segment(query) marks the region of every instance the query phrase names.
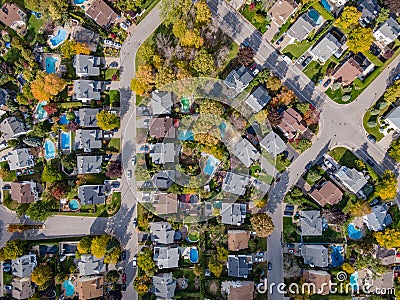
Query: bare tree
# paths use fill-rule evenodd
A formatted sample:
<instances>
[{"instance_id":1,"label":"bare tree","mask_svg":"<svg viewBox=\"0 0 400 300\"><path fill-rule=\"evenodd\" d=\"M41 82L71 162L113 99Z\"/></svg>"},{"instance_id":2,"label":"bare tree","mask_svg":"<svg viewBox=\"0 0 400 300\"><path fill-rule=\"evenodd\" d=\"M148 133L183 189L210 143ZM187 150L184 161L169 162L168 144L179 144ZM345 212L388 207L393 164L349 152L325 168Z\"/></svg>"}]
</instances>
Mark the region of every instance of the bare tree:
<instances>
[{"instance_id":1,"label":"bare tree","mask_svg":"<svg viewBox=\"0 0 400 300\"><path fill-rule=\"evenodd\" d=\"M224 47L220 48L217 54L216 59L216 64L217 68L219 68L223 65L226 60L226 57L229 53L229 48L226 46L222 46Z\"/></svg>"},{"instance_id":2,"label":"bare tree","mask_svg":"<svg viewBox=\"0 0 400 300\"><path fill-rule=\"evenodd\" d=\"M242 47L239 51L237 56L239 63L243 65L244 66L248 66L252 64L253 63L253 59L255 54L251 47Z\"/></svg>"}]
</instances>

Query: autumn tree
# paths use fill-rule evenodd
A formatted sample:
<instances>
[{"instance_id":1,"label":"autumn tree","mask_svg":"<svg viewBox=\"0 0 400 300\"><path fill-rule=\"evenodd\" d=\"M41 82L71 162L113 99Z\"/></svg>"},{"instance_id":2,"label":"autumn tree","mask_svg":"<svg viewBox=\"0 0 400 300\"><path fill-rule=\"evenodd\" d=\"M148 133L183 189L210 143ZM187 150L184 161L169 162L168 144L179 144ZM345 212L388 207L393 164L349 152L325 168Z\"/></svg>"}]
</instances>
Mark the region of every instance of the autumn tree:
<instances>
[{"instance_id":1,"label":"autumn tree","mask_svg":"<svg viewBox=\"0 0 400 300\"><path fill-rule=\"evenodd\" d=\"M194 273L196 277L200 277L203 273L203 270L200 264L195 264L193 268L193 273Z\"/></svg>"},{"instance_id":2,"label":"autumn tree","mask_svg":"<svg viewBox=\"0 0 400 300\"><path fill-rule=\"evenodd\" d=\"M349 274L353 274L355 271L355 269L348 263L344 263L342 266L342 270Z\"/></svg>"},{"instance_id":3,"label":"autumn tree","mask_svg":"<svg viewBox=\"0 0 400 300\"><path fill-rule=\"evenodd\" d=\"M195 18L197 23L206 23L210 21L212 15L210 9L207 4L205 0L201 0L194 5L195 7Z\"/></svg>"},{"instance_id":4,"label":"autumn tree","mask_svg":"<svg viewBox=\"0 0 400 300\"><path fill-rule=\"evenodd\" d=\"M373 41L373 37L372 30L371 28L358 26L348 34L348 39L347 43L349 50L355 53L361 52L365 52L369 50L371 46Z\"/></svg>"},{"instance_id":5,"label":"autumn tree","mask_svg":"<svg viewBox=\"0 0 400 300\"><path fill-rule=\"evenodd\" d=\"M254 115L255 120L258 124L262 125L261 124L267 123L266 122L268 119L268 111L265 109L264 109L260 111Z\"/></svg>"},{"instance_id":6,"label":"autumn tree","mask_svg":"<svg viewBox=\"0 0 400 300\"><path fill-rule=\"evenodd\" d=\"M319 111L316 109L315 108L307 110L303 117L304 120L307 125L308 126L316 124L318 124L320 117Z\"/></svg>"},{"instance_id":7,"label":"autumn tree","mask_svg":"<svg viewBox=\"0 0 400 300\"><path fill-rule=\"evenodd\" d=\"M43 107L43 108L46 112L49 118L51 116L58 111L58 107L56 103L50 103L44 106Z\"/></svg>"},{"instance_id":8,"label":"autumn tree","mask_svg":"<svg viewBox=\"0 0 400 300\"><path fill-rule=\"evenodd\" d=\"M275 128L279 125L281 121L281 117L279 113L274 109L273 109L268 112L268 116L267 116L270 123L273 128Z\"/></svg>"},{"instance_id":9,"label":"autumn tree","mask_svg":"<svg viewBox=\"0 0 400 300\"><path fill-rule=\"evenodd\" d=\"M184 20L180 19L175 21L172 27L172 32L176 38L180 39L184 36L186 31L187 31L186 23Z\"/></svg>"},{"instance_id":10,"label":"autumn tree","mask_svg":"<svg viewBox=\"0 0 400 300\"><path fill-rule=\"evenodd\" d=\"M206 49L203 49L199 51L199 52L196 56L196 57L191 63L192 68L194 69L199 76L203 76L209 74L214 68L214 61L212 55L208 53Z\"/></svg>"},{"instance_id":11,"label":"autumn tree","mask_svg":"<svg viewBox=\"0 0 400 300\"><path fill-rule=\"evenodd\" d=\"M381 178L375 188L376 190L375 192L377 196L379 196L382 200L386 201L394 199L396 197L397 189L397 182L396 175L390 170L386 170Z\"/></svg>"},{"instance_id":12,"label":"autumn tree","mask_svg":"<svg viewBox=\"0 0 400 300\"><path fill-rule=\"evenodd\" d=\"M91 253L92 237L86 236L80 240L78 244L77 249L80 254L86 254Z\"/></svg>"},{"instance_id":13,"label":"autumn tree","mask_svg":"<svg viewBox=\"0 0 400 300\"><path fill-rule=\"evenodd\" d=\"M360 200L356 200L356 202L351 204L349 208L349 211L352 216L357 217L361 217L367 214L371 213L372 210L368 202L364 200L358 199Z\"/></svg>"},{"instance_id":14,"label":"autumn tree","mask_svg":"<svg viewBox=\"0 0 400 300\"><path fill-rule=\"evenodd\" d=\"M153 260L153 255L152 251L148 248L144 248L138 255L137 259L137 263L138 267L144 271L148 276L153 276L156 271L157 271L157 267L154 261Z\"/></svg>"},{"instance_id":15,"label":"autumn tree","mask_svg":"<svg viewBox=\"0 0 400 300\"><path fill-rule=\"evenodd\" d=\"M61 51L64 57L68 59L75 55L79 54L83 54L87 55L91 52L87 44L74 41L75 40L66 40L61 47Z\"/></svg>"},{"instance_id":16,"label":"autumn tree","mask_svg":"<svg viewBox=\"0 0 400 300\"><path fill-rule=\"evenodd\" d=\"M111 237L107 235L104 235L93 238L91 245L91 254L98 258L103 258L107 251L106 247Z\"/></svg>"},{"instance_id":17,"label":"autumn tree","mask_svg":"<svg viewBox=\"0 0 400 300\"><path fill-rule=\"evenodd\" d=\"M214 274L214 276L218 278L220 277L223 270L223 264L215 259L213 259L209 262L208 267L209 271Z\"/></svg>"},{"instance_id":18,"label":"autumn tree","mask_svg":"<svg viewBox=\"0 0 400 300\"><path fill-rule=\"evenodd\" d=\"M47 189L50 194L56 199L59 200L66 197L67 194L70 189L70 188L66 182L62 181L56 181L48 186Z\"/></svg>"},{"instance_id":19,"label":"autumn tree","mask_svg":"<svg viewBox=\"0 0 400 300\"><path fill-rule=\"evenodd\" d=\"M140 276L136 276L136 277L133 283L134 288L137 292L139 295L143 295L147 293L149 291L151 284L151 277L150 277L145 274L144 274Z\"/></svg>"},{"instance_id":20,"label":"autumn tree","mask_svg":"<svg viewBox=\"0 0 400 300\"><path fill-rule=\"evenodd\" d=\"M253 59L255 55L255 54L252 48L248 46L247 46L239 49L237 56L238 62L244 66L249 66L253 63Z\"/></svg>"},{"instance_id":21,"label":"autumn tree","mask_svg":"<svg viewBox=\"0 0 400 300\"><path fill-rule=\"evenodd\" d=\"M217 247L217 256L216 256L219 261L222 262L226 262L226 261L228 258L229 253L228 249L221 247Z\"/></svg>"},{"instance_id":22,"label":"autumn tree","mask_svg":"<svg viewBox=\"0 0 400 300\"><path fill-rule=\"evenodd\" d=\"M282 83L280 79L278 77L274 76L270 76L265 80L265 84L268 89L273 92L275 92L279 91L282 87Z\"/></svg>"},{"instance_id":23,"label":"autumn tree","mask_svg":"<svg viewBox=\"0 0 400 300\"><path fill-rule=\"evenodd\" d=\"M398 139L392 142L389 150L389 154L395 161L400 162L400 139Z\"/></svg>"},{"instance_id":24,"label":"autumn tree","mask_svg":"<svg viewBox=\"0 0 400 300\"><path fill-rule=\"evenodd\" d=\"M399 97L400 99L400 81L396 81L393 85L386 90L384 96L384 100L392 103L396 102Z\"/></svg>"},{"instance_id":25,"label":"autumn tree","mask_svg":"<svg viewBox=\"0 0 400 300\"><path fill-rule=\"evenodd\" d=\"M362 14L356 7L352 6L345 6L340 16L336 21L336 25L342 29L346 29L353 26L358 24L360 17L361 19Z\"/></svg>"},{"instance_id":26,"label":"autumn tree","mask_svg":"<svg viewBox=\"0 0 400 300\"><path fill-rule=\"evenodd\" d=\"M376 19L375 20L376 24L379 24L385 22L388 18L389 20L390 14L390 10L386 8L383 7L379 13Z\"/></svg>"},{"instance_id":27,"label":"autumn tree","mask_svg":"<svg viewBox=\"0 0 400 300\"><path fill-rule=\"evenodd\" d=\"M397 248L400 247L400 231L396 229L388 229L388 228L383 231L377 232L375 233L375 237L378 244L381 246L389 249L395 247Z\"/></svg>"},{"instance_id":28,"label":"autumn tree","mask_svg":"<svg viewBox=\"0 0 400 300\"><path fill-rule=\"evenodd\" d=\"M36 284L40 290L43 290L47 288L51 284L53 277L53 272L51 267L47 265L40 264L33 270L31 278L32 282Z\"/></svg>"},{"instance_id":29,"label":"autumn tree","mask_svg":"<svg viewBox=\"0 0 400 300\"><path fill-rule=\"evenodd\" d=\"M191 30L186 30L180 40L180 44L185 47L190 47L199 48L204 45L204 40L200 35L197 29L193 29Z\"/></svg>"},{"instance_id":30,"label":"autumn tree","mask_svg":"<svg viewBox=\"0 0 400 300\"><path fill-rule=\"evenodd\" d=\"M32 95L39 101L48 101L52 99L62 91L66 86L66 81L59 77L54 74L48 74L43 71L42 72L38 72L36 78L30 85Z\"/></svg>"},{"instance_id":31,"label":"autumn tree","mask_svg":"<svg viewBox=\"0 0 400 300\"><path fill-rule=\"evenodd\" d=\"M27 243L25 241L21 240L10 240L8 241L7 241L4 247L0 249L1 251L0 260L6 260L15 259L23 255L24 255L25 251L27 247Z\"/></svg>"},{"instance_id":32,"label":"autumn tree","mask_svg":"<svg viewBox=\"0 0 400 300\"><path fill-rule=\"evenodd\" d=\"M105 110L103 110L96 114L96 118L98 126L99 127L103 130L113 130L120 127L120 119L118 115L112 113Z\"/></svg>"},{"instance_id":33,"label":"autumn tree","mask_svg":"<svg viewBox=\"0 0 400 300\"><path fill-rule=\"evenodd\" d=\"M163 67L159 69L156 75L155 84L157 89L161 89L164 86L176 80L176 78L175 74L171 68Z\"/></svg>"},{"instance_id":34,"label":"autumn tree","mask_svg":"<svg viewBox=\"0 0 400 300\"><path fill-rule=\"evenodd\" d=\"M161 3L161 16L165 24L170 25L168 24L173 24L178 20L185 20L190 10L192 4L192 0L162 0Z\"/></svg>"},{"instance_id":35,"label":"autumn tree","mask_svg":"<svg viewBox=\"0 0 400 300\"><path fill-rule=\"evenodd\" d=\"M397 14L400 13L400 2L397 0L384 0L383 2L385 6L386 7L393 13Z\"/></svg>"},{"instance_id":36,"label":"autumn tree","mask_svg":"<svg viewBox=\"0 0 400 300\"><path fill-rule=\"evenodd\" d=\"M269 236L272 232L274 229L274 225L272 220L270 216L264 213L258 213L260 214L256 214L252 215L250 221L253 229L256 233L258 237L265 238Z\"/></svg>"},{"instance_id":37,"label":"autumn tree","mask_svg":"<svg viewBox=\"0 0 400 300\"><path fill-rule=\"evenodd\" d=\"M150 65L145 65L143 66L139 66L134 79L132 79L131 85L131 89L136 93L140 95L143 95L149 93L152 89L154 85L155 81L155 77L153 73L152 68Z\"/></svg>"},{"instance_id":38,"label":"autumn tree","mask_svg":"<svg viewBox=\"0 0 400 300\"><path fill-rule=\"evenodd\" d=\"M122 173L122 167L121 162L117 161L111 161L107 166L106 176L110 178L116 178L121 177Z\"/></svg>"},{"instance_id":39,"label":"autumn tree","mask_svg":"<svg viewBox=\"0 0 400 300\"><path fill-rule=\"evenodd\" d=\"M290 90L285 87L283 87L280 93L274 97L271 101L271 105L275 107L280 106L285 106L289 105L292 101L296 99L296 97L293 90Z\"/></svg>"}]
</instances>

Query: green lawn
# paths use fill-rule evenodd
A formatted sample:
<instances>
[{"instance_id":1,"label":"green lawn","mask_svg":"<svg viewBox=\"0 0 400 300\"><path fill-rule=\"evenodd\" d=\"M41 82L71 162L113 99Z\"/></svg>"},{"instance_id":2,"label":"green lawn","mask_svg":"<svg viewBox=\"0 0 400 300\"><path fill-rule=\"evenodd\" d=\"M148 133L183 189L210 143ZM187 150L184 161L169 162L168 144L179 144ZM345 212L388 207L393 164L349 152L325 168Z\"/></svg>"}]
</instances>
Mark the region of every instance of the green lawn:
<instances>
[{"instance_id":1,"label":"green lawn","mask_svg":"<svg viewBox=\"0 0 400 300\"><path fill-rule=\"evenodd\" d=\"M279 31L273 38L271 42L275 42L280 37L287 31L292 23L291 20L292 20L292 16L290 16L288 20L281 26Z\"/></svg>"},{"instance_id":2,"label":"green lawn","mask_svg":"<svg viewBox=\"0 0 400 300\"><path fill-rule=\"evenodd\" d=\"M110 90L106 95L106 102L107 102L112 106L120 102L120 92L117 90Z\"/></svg>"},{"instance_id":3,"label":"green lawn","mask_svg":"<svg viewBox=\"0 0 400 300\"><path fill-rule=\"evenodd\" d=\"M108 149L113 151L114 152L118 152L116 153L120 152L120 145L121 143L120 138L112 138L109 142L107 149L108 147Z\"/></svg>"},{"instance_id":4,"label":"green lawn","mask_svg":"<svg viewBox=\"0 0 400 300\"><path fill-rule=\"evenodd\" d=\"M297 228L292 222L292 218L290 217L283 217L283 237L285 242L300 242L300 236L297 232Z\"/></svg>"},{"instance_id":5,"label":"green lawn","mask_svg":"<svg viewBox=\"0 0 400 300\"><path fill-rule=\"evenodd\" d=\"M344 93L342 88L340 88L334 91L330 88L325 92L329 98L330 98L336 102L336 103L343 104L349 103L353 101L361 94L362 90L353 86L353 87L350 93ZM347 101L343 101L342 99L344 95L350 95L350 99Z\"/></svg>"},{"instance_id":6,"label":"green lawn","mask_svg":"<svg viewBox=\"0 0 400 300\"><path fill-rule=\"evenodd\" d=\"M313 8L318 11L319 14L326 20L333 20L335 19L333 15L324 8L320 3L320 2L315 1L312 5L312 9Z\"/></svg>"},{"instance_id":7,"label":"green lawn","mask_svg":"<svg viewBox=\"0 0 400 300\"><path fill-rule=\"evenodd\" d=\"M276 169L280 172L284 172L286 169L291 163L283 154L281 154L276 157L275 164Z\"/></svg>"},{"instance_id":8,"label":"green lawn","mask_svg":"<svg viewBox=\"0 0 400 300\"><path fill-rule=\"evenodd\" d=\"M328 153L340 164L351 168L355 168L355 161L358 159L353 152L346 148L342 147L338 147L332 150Z\"/></svg>"},{"instance_id":9,"label":"green lawn","mask_svg":"<svg viewBox=\"0 0 400 300\"><path fill-rule=\"evenodd\" d=\"M112 78L115 74L117 76L117 80L119 80L119 69L117 68L110 68L105 71L105 80L112 80Z\"/></svg>"},{"instance_id":10,"label":"green lawn","mask_svg":"<svg viewBox=\"0 0 400 300\"><path fill-rule=\"evenodd\" d=\"M263 6L262 2L256 2L256 4L255 8L250 10L250 5L245 5L241 11L241 14L258 30L262 33L265 33L267 29L266 27L269 23L266 12L262 10L262 6ZM258 17L261 20L257 20ZM262 22L258 21L262 20Z\"/></svg>"},{"instance_id":11,"label":"green lawn","mask_svg":"<svg viewBox=\"0 0 400 300\"><path fill-rule=\"evenodd\" d=\"M39 34L39 30L42 28L43 24L43 19L38 19L33 15L31 15L29 19L28 24L27 33L24 38L28 41L32 43L34 43L36 40L37 35Z\"/></svg>"},{"instance_id":12,"label":"green lawn","mask_svg":"<svg viewBox=\"0 0 400 300\"><path fill-rule=\"evenodd\" d=\"M230 51L226 57L225 59L225 63L217 70L216 69L216 74L218 74L218 75L225 70L225 69L236 57L239 50L239 45L234 42L232 42Z\"/></svg>"},{"instance_id":13,"label":"green lawn","mask_svg":"<svg viewBox=\"0 0 400 300\"><path fill-rule=\"evenodd\" d=\"M285 55L292 59L296 59L300 57L302 55L309 49L312 44L313 43L306 40L305 40L300 43L296 43L290 44L283 49L282 52Z\"/></svg>"},{"instance_id":14,"label":"green lawn","mask_svg":"<svg viewBox=\"0 0 400 300\"><path fill-rule=\"evenodd\" d=\"M314 83L318 83L325 75L328 68L333 68L336 64L333 60L329 59L326 63L322 65L318 62L313 60L313 61L309 63L303 71Z\"/></svg>"}]
</instances>

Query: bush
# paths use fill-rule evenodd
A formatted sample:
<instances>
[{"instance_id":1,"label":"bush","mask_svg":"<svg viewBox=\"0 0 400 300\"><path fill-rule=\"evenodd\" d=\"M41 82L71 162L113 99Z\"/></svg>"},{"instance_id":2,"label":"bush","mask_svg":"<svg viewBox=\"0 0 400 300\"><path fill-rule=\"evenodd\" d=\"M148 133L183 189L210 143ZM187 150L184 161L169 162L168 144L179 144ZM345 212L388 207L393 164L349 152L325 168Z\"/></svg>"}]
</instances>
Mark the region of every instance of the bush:
<instances>
[{"instance_id":1,"label":"bush","mask_svg":"<svg viewBox=\"0 0 400 300\"><path fill-rule=\"evenodd\" d=\"M377 126L377 122L375 121L368 121L367 124L368 127L371 128L376 127Z\"/></svg>"},{"instance_id":2,"label":"bush","mask_svg":"<svg viewBox=\"0 0 400 300\"><path fill-rule=\"evenodd\" d=\"M378 115L380 112L380 110L378 109L372 109L370 112L371 115Z\"/></svg>"},{"instance_id":3,"label":"bush","mask_svg":"<svg viewBox=\"0 0 400 300\"><path fill-rule=\"evenodd\" d=\"M379 110L381 110L387 107L388 105L389 104L385 101L381 101L376 104L378 105L376 105Z\"/></svg>"},{"instance_id":4,"label":"bush","mask_svg":"<svg viewBox=\"0 0 400 300\"><path fill-rule=\"evenodd\" d=\"M350 95L345 95L342 97L342 101L346 102L350 100L351 96L350 98Z\"/></svg>"}]
</instances>

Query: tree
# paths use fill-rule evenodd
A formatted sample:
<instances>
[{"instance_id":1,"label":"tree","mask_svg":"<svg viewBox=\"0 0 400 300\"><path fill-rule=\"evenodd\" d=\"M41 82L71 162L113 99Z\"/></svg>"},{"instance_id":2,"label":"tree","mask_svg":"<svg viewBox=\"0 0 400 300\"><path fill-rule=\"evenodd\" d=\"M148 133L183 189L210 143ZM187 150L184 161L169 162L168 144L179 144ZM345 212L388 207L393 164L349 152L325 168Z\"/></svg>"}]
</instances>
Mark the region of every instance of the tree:
<instances>
[{"instance_id":1,"label":"tree","mask_svg":"<svg viewBox=\"0 0 400 300\"><path fill-rule=\"evenodd\" d=\"M206 23L210 21L212 15L210 10L205 0L203 0L198 2L194 5L195 7L195 12L196 22L199 23Z\"/></svg>"},{"instance_id":2,"label":"tree","mask_svg":"<svg viewBox=\"0 0 400 300\"><path fill-rule=\"evenodd\" d=\"M394 199L396 197L397 189L397 182L396 175L390 170L386 170L381 178L375 188L376 190L375 192L377 196L379 196L382 200L386 201Z\"/></svg>"},{"instance_id":3,"label":"tree","mask_svg":"<svg viewBox=\"0 0 400 300\"><path fill-rule=\"evenodd\" d=\"M20 240L9 240L1 250L2 250L2 257L0 257L0 260L4 260L15 259L23 255L24 255L25 251L26 251L27 245L26 241Z\"/></svg>"},{"instance_id":4,"label":"tree","mask_svg":"<svg viewBox=\"0 0 400 300\"><path fill-rule=\"evenodd\" d=\"M384 231L376 232L375 235L376 240L379 245L388 249L396 247L400 247L400 231L396 229L388 229L388 228Z\"/></svg>"},{"instance_id":5,"label":"tree","mask_svg":"<svg viewBox=\"0 0 400 300\"><path fill-rule=\"evenodd\" d=\"M52 197L53 197L58 200L60 200L66 197L68 192L70 189L69 185L66 182L62 181L56 181L48 186L47 189Z\"/></svg>"},{"instance_id":6,"label":"tree","mask_svg":"<svg viewBox=\"0 0 400 300\"><path fill-rule=\"evenodd\" d=\"M121 162L115 161L111 162L107 165L107 167L106 176L110 178L116 178L121 177L122 173L122 167Z\"/></svg>"},{"instance_id":7,"label":"tree","mask_svg":"<svg viewBox=\"0 0 400 300\"><path fill-rule=\"evenodd\" d=\"M144 271L145 271L146 275L151 276L153 276L157 269L155 262L153 260L153 255L152 251L148 248L144 248L138 255L137 259L137 263L138 267Z\"/></svg>"},{"instance_id":8,"label":"tree","mask_svg":"<svg viewBox=\"0 0 400 300\"><path fill-rule=\"evenodd\" d=\"M330 224L342 225L343 224L349 219L349 215L345 214L342 210L335 206L333 208L329 209L323 209L322 213L322 217Z\"/></svg>"},{"instance_id":9,"label":"tree","mask_svg":"<svg viewBox=\"0 0 400 300\"><path fill-rule=\"evenodd\" d=\"M161 67L158 71L156 75L155 84L157 89L162 89L162 87L176 80L176 78L175 74L171 68L163 67Z\"/></svg>"},{"instance_id":10,"label":"tree","mask_svg":"<svg viewBox=\"0 0 400 300\"><path fill-rule=\"evenodd\" d=\"M80 240L78 244L77 249L80 254L87 254L91 253L92 237L86 236Z\"/></svg>"},{"instance_id":11,"label":"tree","mask_svg":"<svg viewBox=\"0 0 400 300\"><path fill-rule=\"evenodd\" d=\"M95 237L92 241L91 248L91 254L98 258L103 258L107 251L106 248L109 241L111 237L107 235L101 235L103 236L99 236Z\"/></svg>"},{"instance_id":12,"label":"tree","mask_svg":"<svg viewBox=\"0 0 400 300\"><path fill-rule=\"evenodd\" d=\"M390 10L386 8L383 7L379 13L376 19L375 18L375 23L378 24L385 22L388 18L389 20L390 14Z\"/></svg>"},{"instance_id":13,"label":"tree","mask_svg":"<svg viewBox=\"0 0 400 300\"><path fill-rule=\"evenodd\" d=\"M361 52L365 52L369 50L371 46L373 41L373 37L372 30L371 28L358 26L348 34L348 39L347 43L349 50L355 53Z\"/></svg>"},{"instance_id":14,"label":"tree","mask_svg":"<svg viewBox=\"0 0 400 300\"><path fill-rule=\"evenodd\" d=\"M400 162L400 139L396 139L398 140L393 141L391 145L389 150L389 154L395 161Z\"/></svg>"},{"instance_id":15,"label":"tree","mask_svg":"<svg viewBox=\"0 0 400 300\"><path fill-rule=\"evenodd\" d=\"M43 290L47 288L50 284L53 278L53 272L51 266L41 264L37 266L36 267L32 273L31 280L38 286L40 290Z\"/></svg>"},{"instance_id":16,"label":"tree","mask_svg":"<svg viewBox=\"0 0 400 300\"><path fill-rule=\"evenodd\" d=\"M199 76L203 76L209 74L214 68L214 61L212 55L208 53L206 49L201 49L203 50L200 50L195 59L191 62L191 66L196 72Z\"/></svg>"},{"instance_id":17,"label":"tree","mask_svg":"<svg viewBox=\"0 0 400 300\"><path fill-rule=\"evenodd\" d=\"M253 59L255 55L255 54L252 48L248 46L247 46L239 49L237 56L238 62L244 66L249 66L253 63Z\"/></svg>"},{"instance_id":18,"label":"tree","mask_svg":"<svg viewBox=\"0 0 400 300\"><path fill-rule=\"evenodd\" d=\"M131 85L131 89L136 93L140 95L143 95L149 93L152 89L154 85L155 81L155 78L150 65L145 65L143 66L139 66L134 79L132 80Z\"/></svg>"},{"instance_id":19,"label":"tree","mask_svg":"<svg viewBox=\"0 0 400 300\"><path fill-rule=\"evenodd\" d=\"M42 174L42 180L43 182L52 183L56 181L60 181L63 180L64 176L64 174L59 171L50 161L49 163L45 164L44 167Z\"/></svg>"},{"instance_id":20,"label":"tree","mask_svg":"<svg viewBox=\"0 0 400 300\"><path fill-rule=\"evenodd\" d=\"M271 105L274 107L281 106L285 106L289 105L292 101L296 99L296 97L293 90L289 90L285 87L283 87L280 93L271 100Z\"/></svg>"},{"instance_id":21,"label":"tree","mask_svg":"<svg viewBox=\"0 0 400 300\"><path fill-rule=\"evenodd\" d=\"M30 205L26 212L26 213L30 218L31 219L35 221L39 221L44 222L47 218L51 216L52 214L51 210L53 209L53 203L50 202L52 201L48 201L40 200L42 201L38 201L31 204Z\"/></svg>"},{"instance_id":22,"label":"tree","mask_svg":"<svg viewBox=\"0 0 400 300\"><path fill-rule=\"evenodd\" d=\"M217 260L221 262L226 262L228 258L229 253L228 249L226 249L222 247L217 247Z\"/></svg>"},{"instance_id":23,"label":"tree","mask_svg":"<svg viewBox=\"0 0 400 300\"><path fill-rule=\"evenodd\" d=\"M120 277L120 276L117 270L111 270L107 273L106 278L106 282L109 283L117 283Z\"/></svg>"},{"instance_id":24,"label":"tree","mask_svg":"<svg viewBox=\"0 0 400 300\"><path fill-rule=\"evenodd\" d=\"M279 91L282 87L282 83L279 77L273 76L269 76L265 82L266 87L273 92L275 92Z\"/></svg>"},{"instance_id":25,"label":"tree","mask_svg":"<svg viewBox=\"0 0 400 300\"><path fill-rule=\"evenodd\" d=\"M383 2L386 7L393 13L397 14L400 13L400 2L397 0L384 0Z\"/></svg>"},{"instance_id":26,"label":"tree","mask_svg":"<svg viewBox=\"0 0 400 300\"><path fill-rule=\"evenodd\" d=\"M354 161L356 169L360 171L366 169L366 166L363 160L359 159L357 159L356 161L355 159L355 163Z\"/></svg>"},{"instance_id":27,"label":"tree","mask_svg":"<svg viewBox=\"0 0 400 300\"><path fill-rule=\"evenodd\" d=\"M54 74L48 74L43 71L37 74L36 78L30 85L32 95L39 101L48 101L52 99L62 91L66 86L66 81L59 77Z\"/></svg>"},{"instance_id":28,"label":"tree","mask_svg":"<svg viewBox=\"0 0 400 300\"><path fill-rule=\"evenodd\" d=\"M279 113L274 109L273 109L269 111L268 116L267 116L270 123L273 128L275 128L279 125L281 121L281 117Z\"/></svg>"},{"instance_id":29,"label":"tree","mask_svg":"<svg viewBox=\"0 0 400 300\"><path fill-rule=\"evenodd\" d=\"M137 0L133 1L129 0L117 0L115 4L114 4L116 8L124 12L127 12L133 10L135 11L142 6L142 0Z\"/></svg>"},{"instance_id":30,"label":"tree","mask_svg":"<svg viewBox=\"0 0 400 300\"><path fill-rule=\"evenodd\" d=\"M267 237L271 234L274 229L274 225L272 220L271 217L264 213L258 213L260 214L256 214L252 215L251 219L250 219L253 230L256 232L257 236L263 238Z\"/></svg>"},{"instance_id":31,"label":"tree","mask_svg":"<svg viewBox=\"0 0 400 300\"><path fill-rule=\"evenodd\" d=\"M196 277L200 277L203 273L203 270L201 266L199 265L201 264L195 264L193 268L193 272Z\"/></svg>"},{"instance_id":32,"label":"tree","mask_svg":"<svg viewBox=\"0 0 400 300\"><path fill-rule=\"evenodd\" d=\"M392 86L387 89L384 95L384 99L385 101L393 103L397 101L398 98L400 98L400 81L396 81Z\"/></svg>"},{"instance_id":33,"label":"tree","mask_svg":"<svg viewBox=\"0 0 400 300\"><path fill-rule=\"evenodd\" d=\"M355 271L355 269L348 263L344 263L342 266L342 270L349 274L353 274Z\"/></svg>"},{"instance_id":34,"label":"tree","mask_svg":"<svg viewBox=\"0 0 400 300\"><path fill-rule=\"evenodd\" d=\"M66 40L61 47L61 51L63 55L66 59L68 59L75 55L80 54L86 54L86 55L90 54L90 50L87 44L74 41L75 40Z\"/></svg>"},{"instance_id":35,"label":"tree","mask_svg":"<svg viewBox=\"0 0 400 300\"><path fill-rule=\"evenodd\" d=\"M120 127L120 119L118 115L112 113L105 110L103 110L96 114L96 118L98 125L102 130L113 130Z\"/></svg>"},{"instance_id":36,"label":"tree","mask_svg":"<svg viewBox=\"0 0 400 300\"><path fill-rule=\"evenodd\" d=\"M311 169L307 174L306 179L307 177L307 181L313 184L320 179L321 179L321 175L317 170L313 169Z\"/></svg>"},{"instance_id":37,"label":"tree","mask_svg":"<svg viewBox=\"0 0 400 300\"><path fill-rule=\"evenodd\" d=\"M352 216L357 217L361 217L372 212L371 208L368 202L364 200L359 200L361 199L357 200L356 201L356 202L351 204L349 208L349 211Z\"/></svg>"},{"instance_id":38,"label":"tree","mask_svg":"<svg viewBox=\"0 0 400 300\"><path fill-rule=\"evenodd\" d=\"M185 47L190 47L199 48L204 45L204 40L200 35L197 29L192 29L194 30L186 30L184 34L181 38L180 40L180 44Z\"/></svg>"},{"instance_id":39,"label":"tree","mask_svg":"<svg viewBox=\"0 0 400 300\"><path fill-rule=\"evenodd\" d=\"M362 15L362 13L358 11L356 7L352 6L346 6L340 16L336 21L336 25L342 29L346 29L355 25L357 25Z\"/></svg>"},{"instance_id":40,"label":"tree","mask_svg":"<svg viewBox=\"0 0 400 300\"><path fill-rule=\"evenodd\" d=\"M223 268L223 267L222 263L214 259L208 264L209 271L215 275L215 277L219 278L221 275Z\"/></svg>"},{"instance_id":41,"label":"tree","mask_svg":"<svg viewBox=\"0 0 400 300\"><path fill-rule=\"evenodd\" d=\"M180 39L184 36L187 29L185 21L181 19L177 20L176 21L172 27L172 33L179 39Z\"/></svg>"},{"instance_id":42,"label":"tree","mask_svg":"<svg viewBox=\"0 0 400 300\"><path fill-rule=\"evenodd\" d=\"M48 116L49 117L53 116L52 115L58 111L58 108L57 104L53 103L50 103L44 106L43 107L43 108L46 112Z\"/></svg>"},{"instance_id":43,"label":"tree","mask_svg":"<svg viewBox=\"0 0 400 300\"><path fill-rule=\"evenodd\" d=\"M143 295L147 293L149 291L151 283L151 277L150 277L145 274L144 274L140 276L136 276L136 277L133 283L134 288L137 292L139 295Z\"/></svg>"},{"instance_id":44,"label":"tree","mask_svg":"<svg viewBox=\"0 0 400 300\"><path fill-rule=\"evenodd\" d=\"M382 265L379 258L375 258L371 255L363 255L359 254L357 257L356 262L356 266L358 270L364 269L367 268L375 275L382 274L387 271L386 267Z\"/></svg>"},{"instance_id":45,"label":"tree","mask_svg":"<svg viewBox=\"0 0 400 300\"><path fill-rule=\"evenodd\" d=\"M268 112L265 108L264 110L262 110L255 114L254 117L256 122L261 125L262 124L266 123L266 122L268 119Z\"/></svg>"},{"instance_id":46,"label":"tree","mask_svg":"<svg viewBox=\"0 0 400 300\"><path fill-rule=\"evenodd\" d=\"M316 124L318 124L320 117L319 111L317 109L313 108L308 110L307 110L303 117L304 120L307 125L308 126Z\"/></svg>"},{"instance_id":47,"label":"tree","mask_svg":"<svg viewBox=\"0 0 400 300\"><path fill-rule=\"evenodd\" d=\"M191 0L162 0L161 5L161 16L164 21L164 23L168 25L172 24L178 20L185 20L188 13L189 13L192 2Z\"/></svg>"}]
</instances>

